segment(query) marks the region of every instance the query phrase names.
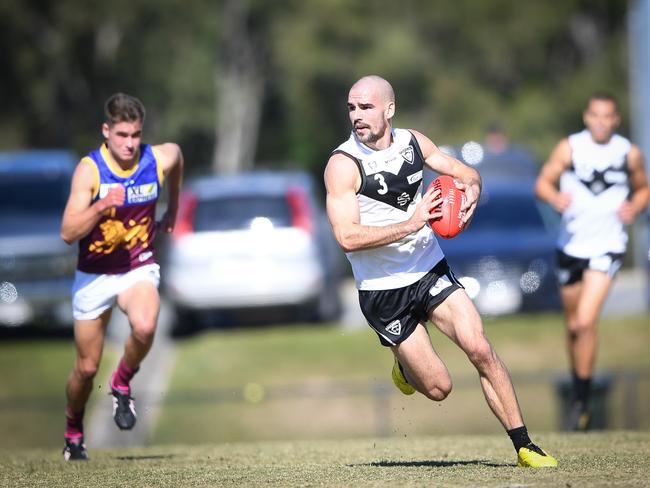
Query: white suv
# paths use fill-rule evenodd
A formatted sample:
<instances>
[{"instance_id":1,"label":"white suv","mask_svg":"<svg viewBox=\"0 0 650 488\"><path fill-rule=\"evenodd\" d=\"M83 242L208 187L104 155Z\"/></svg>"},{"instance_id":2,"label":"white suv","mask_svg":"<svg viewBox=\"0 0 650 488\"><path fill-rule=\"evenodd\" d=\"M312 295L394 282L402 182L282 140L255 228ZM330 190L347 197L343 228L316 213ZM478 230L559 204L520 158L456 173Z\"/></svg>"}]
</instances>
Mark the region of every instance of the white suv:
<instances>
[{"instance_id":1,"label":"white suv","mask_svg":"<svg viewBox=\"0 0 650 488\"><path fill-rule=\"evenodd\" d=\"M179 333L197 328L204 324L228 318L239 311L263 310L265 321L272 321L272 310L290 311L290 318L314 321L329 321L337 319L342 311L339 290L342 271L341 263L343 256L334 239L322 208L316 197L312 180L307 174L298 172L253 172L231 176L212 176L200 178L188 184L182 194L176 228L163 259L162 272L164 294L174 307L177 317L173 331Z\"/></svg>"}]
</instances>

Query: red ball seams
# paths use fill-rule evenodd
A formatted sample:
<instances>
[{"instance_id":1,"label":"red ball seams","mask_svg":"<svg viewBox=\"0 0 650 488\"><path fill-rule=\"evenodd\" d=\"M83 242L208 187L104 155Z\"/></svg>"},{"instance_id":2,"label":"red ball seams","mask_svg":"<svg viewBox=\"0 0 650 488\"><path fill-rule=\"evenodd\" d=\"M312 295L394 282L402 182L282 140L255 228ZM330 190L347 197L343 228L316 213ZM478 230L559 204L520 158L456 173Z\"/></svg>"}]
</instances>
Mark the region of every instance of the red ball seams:
<instances>
[{"instance_id":1,"label":"red ball seams","mask_svg":"<svg viewBox=\"0 0 650 488\"><path fill-rule=\"evenodd\" d=\"M441 191L440 197L444 200L438 208L442 211L442 217L438 219L430 219L429 224L433 231L440 237L447 239L455 237L463 230L464 226L462 219L465 215L465 211L462 210L466 200L465 192L461 189L457 188L452 177L447 175L441 175L432 182L430 186Z\"/></svg>"}]
</instances>

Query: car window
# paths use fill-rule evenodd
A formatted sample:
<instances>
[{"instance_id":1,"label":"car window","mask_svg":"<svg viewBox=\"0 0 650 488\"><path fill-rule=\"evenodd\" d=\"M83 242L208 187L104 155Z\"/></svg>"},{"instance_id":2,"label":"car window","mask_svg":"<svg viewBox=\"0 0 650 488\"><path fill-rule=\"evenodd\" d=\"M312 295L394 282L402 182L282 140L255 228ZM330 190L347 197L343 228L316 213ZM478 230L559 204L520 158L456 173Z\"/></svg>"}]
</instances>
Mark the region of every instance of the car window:
<instances>
[{"instance_id":1,"label":"car window","mask_svg":"<svg viewBox=\"0 0 650 488\"><path fill-rule=\"evenodd\" d=\"M195 211L194 231L236 230L249 228L253 219L261 217L269 219L275 227L286 227L291 226L291 210L287 199L281 196L248 196L244 197L237 197L217 198L205 200L200 200Z\"/></svg>"},{"instance_id":2,"label":"car window","mask_svg":"<svg viewBox=\"0 0 650 488\"><path fill-rule=\"evenodd\" d=\"M479 206L468 230L479 230L483 231L490 230L532 228L538 228L543 230L546 228L535 199L531 196L525 195L493 194L495 193L483 192Z\"/></svg>"},{"instance_id":3,"label":"car window","mask_svg":"<svg viewBox=\"0 0 650 488\"><path fill-rule=\"evenodd\" d=\"M22 173L9 175L5 174L0 179L0 210L4 213L34 213L51 215L52 214L61 214L65 206L69 190L70 178L69 174L56 172L40 175Z\"/></svg>"}]
</instances>

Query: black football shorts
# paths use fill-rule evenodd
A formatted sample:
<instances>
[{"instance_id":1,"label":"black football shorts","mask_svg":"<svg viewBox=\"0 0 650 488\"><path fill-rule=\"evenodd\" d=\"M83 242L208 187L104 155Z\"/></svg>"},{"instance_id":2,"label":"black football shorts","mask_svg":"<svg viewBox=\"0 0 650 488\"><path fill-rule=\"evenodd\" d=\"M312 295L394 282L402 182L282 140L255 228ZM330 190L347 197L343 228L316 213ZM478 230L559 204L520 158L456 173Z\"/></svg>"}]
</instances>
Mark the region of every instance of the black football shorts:
<instances>
[{"instance_id":1,"label":"black football shorts","mask_svg":"<svg viewBox=\"0 0 650 488\"><path fill-rule=\"evenodd\" d=\"M579 258L571 256L557 249L556 254L556 273L558 282L560 286L569 285L581 281L585 270L589 269L603 272L612 277L616 274L623 264L624 253L609 253L589 258Z\"/></svg>"},{"instance_id":2,"label":"black football shorts","mask_svg":"<svg viewBox=\"0 0 650 488\"><path fill-rule=\"evenodd\" d=\"M443 258L437 265L418 281L405 287L386 290L359 290L359 299L361 310L371 328L376 332L382 345L389 347L397 345L407 339L415 329L418 323L426 323L429 312L439 305L454 291L463 287L457 279L449 267L447 261Z\"/></svg>"}]
</instances>

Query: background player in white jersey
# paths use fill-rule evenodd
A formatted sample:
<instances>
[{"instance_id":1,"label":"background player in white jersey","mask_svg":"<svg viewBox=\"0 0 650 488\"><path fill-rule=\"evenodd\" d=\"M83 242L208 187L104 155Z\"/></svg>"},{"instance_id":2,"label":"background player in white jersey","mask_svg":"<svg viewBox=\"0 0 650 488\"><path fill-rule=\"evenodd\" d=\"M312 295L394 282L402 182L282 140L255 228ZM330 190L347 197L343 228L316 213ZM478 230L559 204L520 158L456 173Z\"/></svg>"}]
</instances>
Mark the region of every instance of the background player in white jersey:
<instances>
[{"instance_id":1,"label":"background player in white jersey","mask_svg":"<svg viewBox=\"0 0 650 488\"><path fill-rule=\"evenodd\" d=\"M556 146L541 171L536 183L536 195L562 213L562 223L557 245L557 273L565 315L569 356L573 377L573 405L565 427L571 430L586 430L589 422L589 397L597 348L597 335L596 324L614 276L622 264L628 238L625 226L633 223L636 218L648 205L649 194L644 159L638 147L625 138L615 133L620 121L617 103L613 95L597 93L590 97L583 115L584 130L561 140Z\"/></svg>"},{"instance_id":2,"label":"background player in white jersey","mask_svg":"<svg viewBox=\"0 0 650 488\"><path fill-rule=\"evenodd\" d=\"M481 319L473 304L449 268L435 237L427 224L428 220L441 217L439 192L431 190L421 195L424 164L438 173L451 175L467 193L467 222L472 218L481 189L480 177L476 171L444 153L428 138L417 131L392 128L392 119L395 112L395 98L391 84L377 76L366 76L357 81L350 90L347 105L353 129L349 139L335 150L328 161L324 176L327 193L327 212L336 238L350 260L358 289L361 308L369 324L376 332L382 345L390 347L395 357L392 380L405 395L418 391L432 400L441 401L451 392L452 382L448 370L433 348L425 326L428 319L462 349L477 370L488 405L510 435L521 465L534 467L555 466L557 461L531 442L524 424L514 389L507 369L485 336Z\"/></svg>"}]
</instances>

